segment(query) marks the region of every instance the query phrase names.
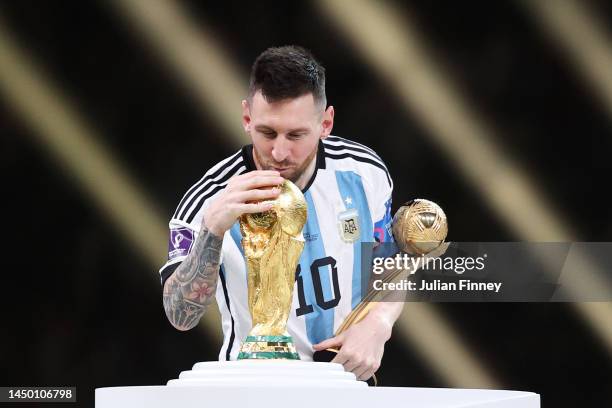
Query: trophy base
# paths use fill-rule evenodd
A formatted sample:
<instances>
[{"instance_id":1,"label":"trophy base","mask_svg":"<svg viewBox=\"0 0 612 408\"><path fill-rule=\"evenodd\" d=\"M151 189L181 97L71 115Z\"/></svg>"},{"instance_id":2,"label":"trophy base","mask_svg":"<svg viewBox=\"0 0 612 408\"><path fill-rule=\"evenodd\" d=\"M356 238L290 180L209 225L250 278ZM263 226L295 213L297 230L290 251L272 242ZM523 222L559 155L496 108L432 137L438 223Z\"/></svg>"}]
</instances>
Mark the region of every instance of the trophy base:
<instances>
[{"instance_id":1,"label":"trophy base","mask_svg":"<svg viewBox=\"0 0 612 408\"><path fill-rule=\"evenodd\" d=\"M267 336L248 336L242 345L237 358L239 360L252 359L275 359L296 360L300 359L293 343L292 337L283 335L277 336Z\"/></svg>"}]
</instances>

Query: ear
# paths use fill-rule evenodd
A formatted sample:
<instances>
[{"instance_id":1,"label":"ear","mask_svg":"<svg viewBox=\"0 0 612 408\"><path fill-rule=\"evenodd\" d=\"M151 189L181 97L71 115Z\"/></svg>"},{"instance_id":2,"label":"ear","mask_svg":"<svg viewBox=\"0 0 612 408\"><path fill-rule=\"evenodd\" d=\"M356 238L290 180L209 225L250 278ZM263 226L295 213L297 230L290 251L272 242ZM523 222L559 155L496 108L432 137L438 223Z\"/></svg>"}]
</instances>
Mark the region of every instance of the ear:
<instances>
[{"instance_id":1,"label":"ear","mask_svg":"<svg viewBox=\"0 0 612 408\"><path fill-rule=\"evenodd\" d=\"M248 100L244 99L246 100L242 100L242 124L245 132L248 133L250 132L250 124L251 122L250 109L249 105Z\"/></svg>"},{"instance_id":2,"label":"ear","mask_svg":"<svg viewBox=\"0 0 612 408\"><path fill-rule=\"evenodd\" d=\"M333 106L329 106L324 112L322 116L322 130L321 139L325 139L328 135L329 136L332 130L334 121L334 108Z\"/></svg>"}]
</instances>

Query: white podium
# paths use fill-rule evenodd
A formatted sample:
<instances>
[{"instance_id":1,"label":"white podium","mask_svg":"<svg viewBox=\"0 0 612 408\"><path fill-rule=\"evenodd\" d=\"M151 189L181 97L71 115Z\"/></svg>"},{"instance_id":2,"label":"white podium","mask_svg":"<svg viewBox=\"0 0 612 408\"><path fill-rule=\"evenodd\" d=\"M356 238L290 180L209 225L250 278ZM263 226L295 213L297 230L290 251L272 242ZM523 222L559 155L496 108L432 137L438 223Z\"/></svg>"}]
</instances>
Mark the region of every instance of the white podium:
<instances>
[{"instance_id":1,"label":"white podium","mask_svg":"<svg viewBox=\"0 0 612 408\"><path fill-rule=\"evenodd\" d=\"M116 387L95 389L95 404L97 408L132 408L136 407L159 408L196 408L222 406L226 408L269 408L274 405L290 408L359 407L385 407L436 408L440 407L517 408L540 408L539 394L525 392L489 390L382 387L368 387L365 383L357 381L352 373L345 372L340 364L295 361L259 360L246 360L233 362L208 362L195 364L192 370L180 373L179 379L171 380L164 386Z\"/></svg>"}]
</instances>

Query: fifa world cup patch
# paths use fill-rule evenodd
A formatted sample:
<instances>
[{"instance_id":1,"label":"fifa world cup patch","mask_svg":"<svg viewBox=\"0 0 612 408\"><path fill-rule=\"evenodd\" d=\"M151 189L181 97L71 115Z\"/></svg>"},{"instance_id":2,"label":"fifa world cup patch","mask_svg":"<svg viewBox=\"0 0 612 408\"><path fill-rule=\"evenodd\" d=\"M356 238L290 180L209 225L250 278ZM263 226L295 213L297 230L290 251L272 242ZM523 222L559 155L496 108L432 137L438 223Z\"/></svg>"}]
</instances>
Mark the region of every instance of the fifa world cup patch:
<instances>
[{"instance_id":1,"label":"fifa world cup patch","mask_svg":"<svg viewBox=\"0 0 612 408\"><path fill-rule=\"evenodd\" d=\"M171 260L177 257L184 256L188 255L194 242L194 238L193 231L188 228L182 227L181 228L171 229L170 232L170 237L168 251L168 259Z\"/></svg>"},{"instance_id":2,"label":"fifa world cup patch","mask_svg":"<svg viewBox=\"0 0 612 408\"><path fill-rule=\"evenodd\" d=\"M360 223L359 214L356 209L349 209L349 210L342 212L338 215L338 225L340 236L342 240L349 243L353 243L359 239L360 235Z\"/></svg>"}]
</instances>

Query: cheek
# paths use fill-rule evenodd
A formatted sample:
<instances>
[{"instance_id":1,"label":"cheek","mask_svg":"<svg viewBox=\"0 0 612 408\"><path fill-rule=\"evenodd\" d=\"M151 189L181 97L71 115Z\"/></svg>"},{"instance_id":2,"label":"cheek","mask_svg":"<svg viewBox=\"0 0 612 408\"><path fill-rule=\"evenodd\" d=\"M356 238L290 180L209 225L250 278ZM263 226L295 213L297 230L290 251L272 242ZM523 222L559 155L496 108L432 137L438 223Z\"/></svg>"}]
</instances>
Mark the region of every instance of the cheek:
<instances>
[{"instance_id":1,"label":"cheek","mask_svg":"<svg viewBox=\"0 0 612 408\"><path fill-rule=\"evenodd\" d=\"M318 139L316 139L314 143L309 141L309 143L304 143L298 147L299 155L300 160L304 160L308 158L313 152L316 148L318 143Z\"/></svg>"},{"instance_id":2,"label":"cheek","mask_svg":"<svg viewBox=\"0 0 612 408\"><path fill-rule=\"evenodd\" d=\"M293 161L297 163L297 164L301 164L307 157L308 156L308 152L306 148L305 148L301 146L293 149L292 148L292 153L291 151Z\"/></svg>"},{"instance_id":3,"label":"cheek","mask_svg":"<svg viewBox=\"0 0 612 408\"><path fill-rule=\"evenodd\" d=\"M265 138L253 138L253 143L259 154L265 157L269 157L270 156L273 145L270 140L269 140Z\"/></svg>"}]
</instances>

